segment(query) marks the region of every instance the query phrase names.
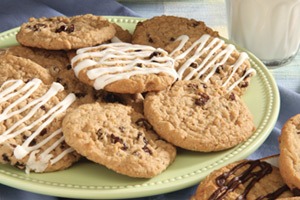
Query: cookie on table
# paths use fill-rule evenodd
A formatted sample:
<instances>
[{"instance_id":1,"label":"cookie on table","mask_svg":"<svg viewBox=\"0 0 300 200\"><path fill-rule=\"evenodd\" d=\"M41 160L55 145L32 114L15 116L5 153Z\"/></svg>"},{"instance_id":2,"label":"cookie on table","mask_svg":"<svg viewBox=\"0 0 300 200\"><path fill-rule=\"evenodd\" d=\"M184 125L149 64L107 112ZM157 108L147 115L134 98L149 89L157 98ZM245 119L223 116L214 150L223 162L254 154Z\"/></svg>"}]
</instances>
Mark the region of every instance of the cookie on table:
<instances>
[{"instance_id":1,"label":"cookie on table","mask_svg":"<svg viewBox=\"0 0 300 200\"><path fill-rule=\"evenodd\" d=\"M133 177L148 178L158 175L168 167L174 161L176 154L176 147L159 138L142 114L136 112L130 107L115 103L107 103L105 104L95 103L82 105L67 114L63 122L63 131L65 136L66 142L82 155L86 157L90 160L105 166L119 173Z\"/></svg>"},{"instance_id":2,"label":"cookie on table","mask_svg":"<svg viewBox=\"0 0 300 200\"><path fill-rule=\"evenodd\" d=\"M279 138L279 145L280 149L279 164L280 171L284 180L289 187L293 190L300 194L299 190L300 186L300 157L299 153L300 131L300 113L287 120L282 128L280 137Z\"/></svg>"},{"instance_id":3,"label":"cookie on table","mask_svg":"<svg viewBox=\"0 0 300 200\"><path fill-rule=\"evenodd\" d=\"M24 170L28 173L32 171L38 173L62 170L69 167L81 157L75 151L65 143L64 136L61 128L63 119L68 110L76 99L75 95L67 93L63 90L63 86L59 83L55 82L50 85L46 85L39 79L35 78L26 82L19 80L8 80L3 83L0 88L0 94L1 98L0 103L0 163L6 164L7 163Z\"/></svg>"},{"instance_id":4,"label":"cookie on table","mask_svg":"<svg viewBox=\"0 0 300 200\"><path fill-rule=\"evenodd\" d=\"M133 33L132 39L132 43L139 44L149 45L158 48L158 47L163 48L167 45L172 42L178 37L182 35L187 35L191 37L198 37L204 34L209 34L213 36L218 36L218 32L217 32L206 26L204 22L186 18L182 17L172 16L168 16L164 15L162 16L157 16L147 20L138 23Z\"/></svg>"},{"instance_id":5,"label":"cookie on table","mask_svg":"<svg viewBox=\"0 0 300 200\"><path fill-rule=\"evenodd\" d=\"M289 197L293 197L293 194L285 184L280 174L279 169L264 161L256 160L243 160L228 165L212 172L200 183L194 195L190 200L213 200L222 199L226 200L239 199L247 199L251 200L260 199L279 199L283 198L289 199Z\"/></svg>"},{"instance_id":6,"label":"cookie on table","mask_svg":"<svg viewBox=\"0 0 300 200\"><path fill-rule=\"evenodd\" d=\"M103 44L98 46L79 49L76 56L72 58L72 66L76 76L83 82L94 87L97 90L103 89L110 92L135 94L150 91L157 91L162 90L171 85L177 79L177 73L174 67L174 60L168 56L168 53L162 49L157 49L150 46L142 45L135 45L128 43L119 42L115 43Z\"/></svg>"},{"instance_id":7,"label":"cookie on table","mask_svg":"<svg viewBox=\"0 0 300 200\"><path fill-rule=\"evenodd\" d=\"M255 71L250 64L248 55L244 52L238 52L233 44L226 44L224 40L217 37L213 37L207 34L205 34L199 37L190 37L186 35L179 36L176 40L165 48L170 54L170 56L177 62L176 69L180 80L185 80L200 79L206 82L211 82L214 84L227 88L228 91L234 90L241 95L245 92L250 83L251 77L255 75Z\"/></svg>"},{"instance_id":8,"label":"cookie on table","mask_svg":"<svg viewBox=\"0 0 300 200\"><path fill-rule=\"evenodd\" d=\"M13 55L9 55L3 54L5 55L0 55L0 85L9 79L21 79L25 81L25 82L32 79L33 78L38 78L42 80L44 84L51 84L54 80L49 71L49 70L42 67L36 63L28 59L19 57Z\"/></svg>"},{"instance_id":9,"label":"cookie on table","mask_svg":"<svg viewBox=\"0 0 300 200\"><path fill-rule=\"evenodd\" d=\"M52 50L65 50L76 49L84 47L97 45L107 41L111 39L115 35L116 31L114 27L108 20L101 16L97 16L90 14L84 14L86 15L81 15L69 17L62 16L47 18L30 18L29 21L21 25L20 31L17 33L16 38L19 43L25 46L35 47Z\"/></svg>"},{"instance_id":10,"label":"cookie on table","mask_svg":"<svg viewBox=\"0 0 300 200\"><path fill-rule=\"evenodd\" d=\"M245 141L253 134L255 127L252 115L246 105L239 96L232 92L228 93L224 88L202 82L199 80L193 80L191 81L178 81L169 89L164 91L148 93L145 98L144 103L144 114L154 129L162 138L175 145L182 148L195 151L208 152L224 150L235 146Z\"/></svg>"}]
</instances>

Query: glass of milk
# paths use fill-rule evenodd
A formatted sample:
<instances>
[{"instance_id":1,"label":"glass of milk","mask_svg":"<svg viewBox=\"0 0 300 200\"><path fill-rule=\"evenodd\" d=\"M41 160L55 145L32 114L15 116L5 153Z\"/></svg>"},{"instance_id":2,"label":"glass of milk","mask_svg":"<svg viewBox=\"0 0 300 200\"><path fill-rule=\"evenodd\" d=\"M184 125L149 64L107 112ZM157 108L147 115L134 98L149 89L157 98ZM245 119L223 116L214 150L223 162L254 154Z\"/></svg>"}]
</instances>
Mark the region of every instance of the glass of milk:
<instances>
[{"instance_id":1,"label":"glass of milk","mask_svg":"<svg viewBox=\"0 0 300 200\"><path fill-rule=\"evenodd\" d=\"M238 45L247 49L259 58L266 65L270 67L277 67L285 64L292 60L296 55L300 45L300 0L226 0L226 4L228 21L228 29L229 39L236 43Z\"/></svg>"}]
</instances>

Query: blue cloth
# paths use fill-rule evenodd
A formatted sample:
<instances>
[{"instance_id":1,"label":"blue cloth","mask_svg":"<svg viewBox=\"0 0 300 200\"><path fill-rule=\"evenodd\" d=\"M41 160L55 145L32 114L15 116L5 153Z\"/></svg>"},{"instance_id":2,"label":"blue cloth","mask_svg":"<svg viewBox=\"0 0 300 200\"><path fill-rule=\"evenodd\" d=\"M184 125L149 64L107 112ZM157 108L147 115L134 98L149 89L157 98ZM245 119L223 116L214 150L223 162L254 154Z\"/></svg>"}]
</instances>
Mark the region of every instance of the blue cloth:
<instances>
[{"instance_id":1,"label":"blue cloth","mask_svg":"<svg viewBox=\"0 0 300 200\"><path fill-rule=\"evenodd\" d=\"M47 17L63 15L71 16L74 15L89 13L100 15L138 16L137 14L117 2L113 0L46 0L24 0L20 1L16 0L0 0L0 32L19 26L22 23L27 21L29 17ZM279 117L275 127L270 135L261 147L248 158L255 159L279 153L278 144L278 138L282 126L287 119L296 114L300 113L300 106L298 105L300 101L300 95L281 86L279 86L281 101L281 105ZM0 184L0 200L14 200L18 199L27 200L68 200L65 198L61 198L37 194L16 189ZM189 199L196 189L197 185L189 188L166 194L158 195L150 197L140 198L135 200L145 200L149 199L162 200L173 199L171 200L181 199L179 200Z\"/></svg>"}]
</instances>

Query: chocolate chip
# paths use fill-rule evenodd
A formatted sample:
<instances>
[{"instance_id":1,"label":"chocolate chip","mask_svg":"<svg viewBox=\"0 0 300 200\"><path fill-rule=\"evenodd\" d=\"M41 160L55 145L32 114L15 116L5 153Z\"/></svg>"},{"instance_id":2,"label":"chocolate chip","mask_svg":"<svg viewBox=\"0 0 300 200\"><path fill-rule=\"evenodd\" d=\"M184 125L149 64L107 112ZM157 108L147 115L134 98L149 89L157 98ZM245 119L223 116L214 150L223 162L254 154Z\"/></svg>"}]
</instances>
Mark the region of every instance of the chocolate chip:
<instances>
[{"instance_id":1,"label":"chocolate chip","mask_svg":"<svg viewBox=\"0 0 300 200\"><path fill-rule=\"evenodd\" d=\"M172 42L176 40L174 37L171 37L170 40Z\"/></svg>"},{"instance_id":2,"label":"chocolate chip","mask_svg":"<svg viewBox=\"0 0 300 200\"><path fill-rule=\"evenodd\" d=\"M124 126L120 126L119 129L122 133L124 133L126 128Z\"/></svg>"},{"instance_id":3,"label":"chocolate chip","mask_svg":"<svg viewBox=\"0 0 300 200\"><path fill-rule=\"evenodd\" d=\"M137 63L136 66L140 68L144 67L143 66L143 64L141 63Z\"/></svg>"},{"instance_id":4,"label":"chocolate chip","mask_svg":"<svg viewBox=\"0 0 300 200\"><path fill-rule=\"evenodd\" d=\"M116 144L116 143L120 143L123 144L123 142L122 138L119 137L114 135L115 134L111 134L110 139L111 137L111 143Z\"/></svg>"},{"instance_id":5,"label":"chocolate chip","mask_svg":"<svg viewBox=\"0 0 300 200\"><path fill-rule=\"evenodd\" d=\"M98 132L97 130L96 134L98 137L98 139L103 139L103 136L102 138L103 134L101 127L99 130L98 128Z\"/></svg>"},{"instance_id":6,"label":"chocolate chip","mask_svg":"<svg viewBox=\"0 0 300 200\"><path fill-rule=\"evenodd\" d=\"M153 59L151 58L156 57L161 56L161 52L155 51L154 52L150 54L149 59Z\"/></svg>"},{"instance_id":7,"label":"chocolate chip","mask_svg":"<svg viewBox=\"0 0 300 200\"><path fill-rule=\"evenodd\" d=\"M229 99L233 101L236 99L235 95L236 94L232 93L229 95Z\"/></svg>"},{"instance_id":8,"label":"chocolate chip","mask_svg":"<svg viewBox=\"0 0 300 200\"><path fill-rule=\"evenodd\" d=\"M47 134L47 129L45 127L40 133L41 136L45 136L43 135Z\"/></svg>"},{"instance_id":9,"label":"chocolate chip","mask_svg":"<svg viewBox=\"0 0 300 200\"><path fill-rule=\"evenodd\" d=\"M72 68L71 64L70 64L66 66L67 70L71 70Z\"/></svg>"},{"instance_id":10,"label":"chocolate chip","mask_svg":"<svg viewBox=\"0 0 300 200\"><path fill-rule=\"evenodd\" d=\"M44 106L43 104L40 108L40 109L45 110L46 110L45 104Z\"/></svg>"},{"instance_id":11,"label":"chocolate chip","mask_svg":"<svg viewBox=\"0 0 300 200\"><path fill-rule=\"evenodd\" d=\"M42 28L46 28L48 26L45 24L40 23L36 24L32 26L29 26L27 27L34 31L38 31Z\"/></svg>"},{"instance_id":12,"label":"chocolate chip","mask_svg":"<svg viewBox=\"0 0 300 200\"><path fill-rule=\"evenodd\" d=\"M29 144L30 147L36 145L36 140L34 138Z\"/></svg>"},{"instance_id":13,"label":"chocolate chip","mask_svg":"<svg viewBox=\"0 0 300 200\"><path fill-rule=\"evenodd\" d=\"M247 82L242 82L240 85L241 88L245 88L248 87L249 83L246 81Z\"/></svg>"},{"instance_id":14,"label":"chocolate chip","mask_svg":"<svg viewBox=\"0 0 300 200\"><path fill-rule=\"evenodd\" d=\"M216 72L218 74L220 74L223 69L223 68L222 64L221 66L217 67Z\"/></svg>"},{"instance_id":15,"label":"chocolate chip","mask_svg":"<svg viewBox=\"0 0 300 200\"><path fill-rule=\"evenodd\" d=\"M199 65L195 62L194 62L190 64L190 67L195 68L199 67L197 66Z\"/></svg>"},{"instance_id":16,"label":"chocolate chip","mask_svg":"<svg viewBox=\"0 0 300 200\"><path fill-rule=\"evenodd\" d=\"M133 51L137 52L141 52L143 50L139 49L137 49Z\"/></svg>"},{"instance_id":17,"label":"chocolate chip","mask_svg":"<svg viewBox=\"0 0 300 200\"><path fill-rule=\"evenodd\" d=\"M210 98L207 94L203 93L201 93L199 98L196 99L195 102L196 105L201 106L205 105Z\"/></svg>"},{"instance_id":18,"label":"chocolate chip","mask_svg":"<svg viewBox=\"0 0 300 200\"><path fill-rule=\"evenodd\" d=\"M8 156L6 155L8 154L2 154L2 160L6 162L10 162L10 160Z\"/></svg>"},{"instance_id":19,"label":"chocolate chip","mask_svg":"<svg viewBox=\"0 0 300 200\"><path fill-rule=\"evenodd\" d=\"M128 145L127 147L126 143L123 143L123 147L121 147L121 150L126 151L128 149Z\"/></svg>"},{"instance_id":20,"label":"chocolate chip","mask_svg":"<svg viewBox=\"0 0 300 200\"><path fill-rule=\"evenodd\" d=\"M155 42L153 40L150 36L148 39L148 42L153 43Z\"/></svg>"},{"instance_id":21,"label":"chocolate chip","mask_svg":"<svg viewBox=\"0 0 300 200\"><path fill-rule=\"evenodd\" d=\"M153 154L151 150L146 146L148 145L146 145L142 148L143 150L143 151L150 154L151 156Z\"/></svg>"},{"instance_id":22,"label":"chocolate chip","mask_svg":"<svg viewBox=\"0 0 300 200\"><path fill-rule=\"evenodd\" d=\"M74 24L72 24L68 26L66 25L62 25L54 31L56 32L54 33L58 33L65 32L70 33L74 32L75 28Z\"/></svg>"}]
</instances>

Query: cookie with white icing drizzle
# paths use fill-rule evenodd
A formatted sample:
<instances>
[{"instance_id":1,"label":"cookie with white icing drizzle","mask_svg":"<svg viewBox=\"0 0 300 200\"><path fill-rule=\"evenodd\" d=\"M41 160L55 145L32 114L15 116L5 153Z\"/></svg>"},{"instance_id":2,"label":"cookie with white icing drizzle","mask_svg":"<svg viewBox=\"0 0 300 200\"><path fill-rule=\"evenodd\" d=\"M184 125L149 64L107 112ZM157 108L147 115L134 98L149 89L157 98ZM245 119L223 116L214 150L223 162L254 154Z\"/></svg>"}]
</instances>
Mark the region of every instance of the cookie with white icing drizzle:
<instances>
[{"instance_id":1,"label":"cookie with white icing drizzle","mask_svg":"<svg viewBox=\"0 0 300 200\"><path fill-rule=\"evenodd\" d=\"M157 49L150 46L140 45L135 45L128 43L116 42L118 43L103 44L98 46L79 49L76 56L72 58L72 66L77 77L83 82L92 86L97 90L103 89L107 91L121 93L140 93L150 91L157 91L162 90L171 85L177 78L177 73L174 68L174 60L168 56L168 53L162 49Z\"/></svg>"},{"instance_id":2,"label":"cookie with white icing drizzle","mask_svg":"<svg viewBox=\"0 0 300 200\"><path fill-rule=\"evenodd\" d=\"M61 127L62 120L69 108L76 99L75 95L71 93L65 93L61 84L55 82L50 85L43 84L41 80L36 78L26 82L19 80L8 80L1 85L0 90L0 154L0 163L8 163L26 171L28 174L30 171L39 172L45 172L61 170L70 166L81 157L71 148L66 144L64 138Z\"/></svg>"},{"instance_id":3,"label":"cookie with white icing drizzle","mask_svg":"<svg viewBox=\"0 0 300 200\"><path fill-rule=\"evenodd\" d=\"M225 41L217 37L212 37L207 34L205 34L200 37L190 37L186 35L181 35L172 43L165 48L170 54L170 55L177 63L176 69L178 73L178 80L185 80L200 79L206 82L211 82L214 84L219 85L225 88L229 91L235 90L241 96L249 85L251 77L256 73L250 64L248 55L244 52L237 51L234 45L225 43Z\"/></svg>"},{"instance_id":4,"label":"cookie with white icing drizzle","mask_svg":"<svg viewBox=\"0 0 300 200\"><path fill-rule=\"evenodd\" d=\"M197 80L191 80L187 81L178 81L170 88L164 91L148 93L145 98L144 103L144 114L157 133L164 139L173 144L182 148L195 151L206 152L219 151L233 147L248 139L253 134L255 127L252 115L246 105L239 96L232 92L227 92L224 88Z\"/></svg>"},{"instance_id":5,"label":"cookie with white icing drizzle","mask_svg":"<svg viewBox=\"0 0 300 200\"><path fill-rule=\"evenodd\" d=\"M150 124L145 119L143 115L135 111L130 107L115 103L105 104L95 103L82 105L67 114L63 121L63 130L65 137L67 143L88 159L105 166L119 173L133 177L146 178L154 177L166 169L173 161L176 155L176 148L172 145L161 139L153 130Z\"/></svg>"}]
</instances>

